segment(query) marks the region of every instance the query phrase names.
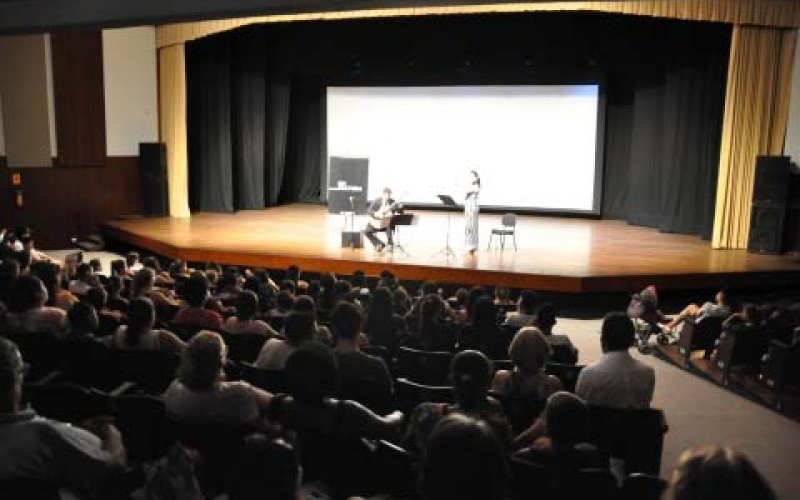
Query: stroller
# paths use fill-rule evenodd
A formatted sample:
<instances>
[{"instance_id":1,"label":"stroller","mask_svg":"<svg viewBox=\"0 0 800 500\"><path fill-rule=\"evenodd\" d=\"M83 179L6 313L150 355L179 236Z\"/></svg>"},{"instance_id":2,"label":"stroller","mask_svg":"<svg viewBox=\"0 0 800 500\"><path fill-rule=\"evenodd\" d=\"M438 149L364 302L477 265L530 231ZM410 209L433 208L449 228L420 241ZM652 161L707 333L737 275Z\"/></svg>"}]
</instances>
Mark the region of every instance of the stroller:
<instances>
[{"instance_id":1,"label":"stroller","mask_svg":"<svg viewBox=\"0 0 800 500\"><path fill-rule=\"evenodd\" d=\"M666 345L670 343L671 339L669 334L663 332L658 322L663 318L663 314L658 310L658 297L655 285L650 285L640 292L632 295L627 310L627 315L633 320L635 328L637 340L637 346L640 352L645 353L651 352L648 343L651 335L656 334L658 343L662 345Z\"/></svg>"}]
</instances>

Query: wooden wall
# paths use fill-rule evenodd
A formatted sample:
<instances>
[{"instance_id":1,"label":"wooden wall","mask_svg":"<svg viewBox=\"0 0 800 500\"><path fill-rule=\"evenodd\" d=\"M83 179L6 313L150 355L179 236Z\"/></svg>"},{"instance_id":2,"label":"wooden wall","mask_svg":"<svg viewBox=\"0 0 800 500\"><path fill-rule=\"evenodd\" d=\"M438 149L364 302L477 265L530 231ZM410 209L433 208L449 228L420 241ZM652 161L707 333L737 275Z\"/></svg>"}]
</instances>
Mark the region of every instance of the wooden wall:
<instances>
[{"instance_id":1,"label":"wooden wall","mask_svg":"<svg viewBox=\"0 0 800 500\"><path fill-rule=\"evenodd\" d=\"M37 247L44 249L69 248L71 237L82 238L97 230L99 223L106 219L124 215L142 214L138 156L107 157L105 118L102 42L101 30L74 30L52 33L51 41L57 148L57 158L53 159L53 167L11 169L0 164L0 227L12 227L23 223L35 229ZM13 174L20 174L20 186L11 185Z\"/></svg>"},{"instance_id":2,"label":"wooden wall","mask_svg":"<svg viewBox=\"0 0 800 500\"><path fill-rule=\"evenodd\" d=\"M84 31L55 32L51 34L51 44L55 115L58 156L58 166L104 166L106 156L106 140L103 72L102 34L99 29Z\"/></svg>"},{"instance_id":3,"label":"wooden wall","mask_svg":"<svg viewBox=\"0 0 800 500\"><path fill-rule=\"evenodd\" d=\"M0 226L7 227L19 224L25 224L35 229L37 246L44 249L68 248L71 237L84 237L97 229L99 222L122 215L142 214L138 157L108 157L102 166L63 166L50 168L6 169L0 177ZM15 172L21 175L21 186L12 186L11 177ZM22 207L15 206L18 191L22 194Z\"/></svg>"}]
</instances>

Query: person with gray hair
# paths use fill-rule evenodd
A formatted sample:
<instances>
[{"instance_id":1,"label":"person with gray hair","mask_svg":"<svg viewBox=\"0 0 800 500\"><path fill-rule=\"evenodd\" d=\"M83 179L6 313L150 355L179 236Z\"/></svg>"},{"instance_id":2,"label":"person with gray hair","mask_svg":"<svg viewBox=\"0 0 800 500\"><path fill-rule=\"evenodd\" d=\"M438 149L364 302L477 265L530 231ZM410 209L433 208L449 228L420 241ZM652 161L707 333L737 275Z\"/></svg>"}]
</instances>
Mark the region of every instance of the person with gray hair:
<instances>
[{"instance_id":1,"label":"person with gray hair","mask_svg":"<svg viewBox=\"0 0 800 500\"><path fill-rule=\"evenodd\" d=\"M81 490L94 486L118 473L126 463L126 454L120 433L113 425L106 421L97 420L91 424L92 432L69 424L41 417L32 409L22 407L22 389L26 368L17 346L10 340L0 337L0 458L0 480L19 479L39 480L62 487Z\"/></svg>"}]
</instances>

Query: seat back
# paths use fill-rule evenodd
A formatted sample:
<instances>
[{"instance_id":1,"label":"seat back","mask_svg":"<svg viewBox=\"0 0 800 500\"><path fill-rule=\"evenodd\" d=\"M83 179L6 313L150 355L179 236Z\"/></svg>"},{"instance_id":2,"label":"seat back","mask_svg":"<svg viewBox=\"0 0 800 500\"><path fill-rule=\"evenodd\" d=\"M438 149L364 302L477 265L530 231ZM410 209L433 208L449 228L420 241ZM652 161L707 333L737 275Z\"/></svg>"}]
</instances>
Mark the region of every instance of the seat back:
<instances>
[{"instance_id":1,"label":"seat back","mask_svg":"<svg viewBox=\"0 0 800 500\"><path fill-rule=\"evenodd\" d=\"M23 388L23 400L29 403L38 414L51 419L73 423L77 423L88 418L100 415L108 414L108 395L76 384L65 382L60 383L36 384L25 384Z\"/></svg>"},{"instance_id":2,"label":"seat back","mask_svg":"<svg viewBox=\"0 0 800 500\"><path fill-rule=\"evenodd\" d=\"M442 403L453 403L455 400L455 395L452 387L446 386L429 386L401 378L396 380L395 387L395 398L397 409L403 411L407 416L421 403L425 402Z\"/></svg>"},{"instance_id":3,"label":"seat back","mask_svg":"<svg viewBox=\"0 0 800 500\"><path fill-rule=\"evenodd\" d=\"M117 377L122 381L133 382L142 390L148 394L158 395L163 393L173 380L180 362L180 355L152 350L130 349L113 349L110 355Z\"/></svg>"},{"instance_id":4,"label":"seat back","mask_svg":"<svg viewBox=\"0 0 800 500\"><path fill-rule=\"evenodd\" d=\"M118 427L123 438L129 459L135 463L154 460L164 456L169 450L174 441L170 433L170 425L166 413L164 402L160 397L145 395L122 395L120 396L111 396L108 401L108 408L110 415L114 417L114 423Z\"/></svg>"},{"instance_id":5,"label":"seat back","mask_svg":"<svg viewBox=\"0 0 800 500\"><path fill-rule=\"evenodd\" d=\"M221 335L225 342L228 348L228 355L229 359L251 363L257 359L261 349L268 338L263 335L252 333L238 333L234 334L222 332Z\"/></svg>"},{"instance_id":6,"label":"seat back","mask_svg":"<svg viewBox=\"0 0 800 500\"><path fill-rule=\"evenodd\" d=\"M720 335L724 318L720 317L705 317L697 321L690 318L685 321L680 332L678 343L680 353L681 353L687 363L692 351L701 349L709 351L713 348L715 342Z\"/></svg>"},{"instance_id":7,"label":"seat back","mask_svg":"<svg viewBox=\"0 0 800 500\"><path fill-rule=\"evenodd\" d=\"M561 381L564 390L570 392L574 392L580 373L584 367L584 365L574 365L551 362L545 364L545 373L558 377Z\"/></svg>"},{"instance_id":8,"label":"seat back","mask_svg":"<svg viewBox=\"0 0 800 500\"><path fill-rule=\"evenodd\" d=\"M397 354L396 373L397 377L405 378L422 384L435 385L447 385L449 374L449 368L454 354L450 352L436 351L427 351L414 349L406 347L399 347Z\"/></svg>"},{"instance_id":9,"label":"seat back","mask_svg":"<svg viewBox=\"0 0 800 500\"><path fill-rule=\"evenodd\" d=\"M52 371L57 369L62 358L61 347L62 341L55 339L51 334L41 333L39 334L22 334L9 336L9 339L15 342L23 358L30 366L30 370L28 374L28 379L33 380L38 379Z\"/></svg>"},{"instance_id":10,"label":"seat back","mask_svg":"<svg viewBox=\"0 0 800 500\"><path fill-rule=\"evenodd\" d=\"M512 228L516 226L517 220L516 214L510 212L504 214L501 221L503 226L507 228Z\"/></svg>"},{"instance_id":11,"label":"seat back","mask_svg":"<svg viewBox=\"0 0 800 500\"><path fill-rule=\"evenodd\" d=\"M646 409L626 410L595 406L590 406L592 429L592 441L598 448L602 456L625 460L626 473L640 472L658 475L660 468L664 436L668 429L663 409Z\"/></svg>"},{"instance_id":12,"label":"seat back","mask_svg":"<svg viewBox=\"0 0 800 500\"><path fill-rule=\"evenodd\" d=\"M285 393L288 391L288 382L286 374L284 370L267 370L259 368L249 363L241 362L237 364L240 371L241 378L252 385L258 387L274 394Z\"/></svg>"}]
</instances>

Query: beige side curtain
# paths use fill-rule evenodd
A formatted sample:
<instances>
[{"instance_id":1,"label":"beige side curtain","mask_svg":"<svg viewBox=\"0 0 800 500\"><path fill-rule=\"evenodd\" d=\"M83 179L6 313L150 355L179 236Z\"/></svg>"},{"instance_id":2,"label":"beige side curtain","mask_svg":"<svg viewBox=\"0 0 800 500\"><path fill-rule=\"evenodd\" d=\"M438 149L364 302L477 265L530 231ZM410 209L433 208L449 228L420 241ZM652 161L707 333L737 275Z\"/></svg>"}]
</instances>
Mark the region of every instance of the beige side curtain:
<instances>
[{"instance_id":1,"label":"beige side curtain","mask_svg":"<svg viewBox=\"0 0 800 500\"><path fill-rule=\"evenodd\" d=\"M186 113L186 81L183 43L160 49L158 53L159 65L159 93L160 135L167 148L167 165L169 210L171 217L190 217L188 197L188 167Z\"/></svg>"},{"instance_id":2,"label":"beige side curtain","mask_svg":"<svg viewBox=\"0 0 800 500\"><path fill-rule=\"evenodd\" d=\"M782 153L787 125L792 68L797 31L746 26L735 26L732 38L724 118L712 246L719 249L741 249L747 246L756 157L760 155L776 155Z\"/></svg>"},{"instance_id":3,"label":"beige side curtain","mask_svg":"<svg viewBox=\"0 0 800 500\"><path fill-rule=\"evenodd\" d=\"M562 11L592 11L677 19L775 27L800 27L800 1L791 0L596 0L590 1L512 2L501 4L482 5L478 2L474 5L396 8L272 15L165 25L157 28L157 46L164 47L181 43L237 28L245 25L263 23L386 17L434 15Z\"/></svg>"}]
</instances>

